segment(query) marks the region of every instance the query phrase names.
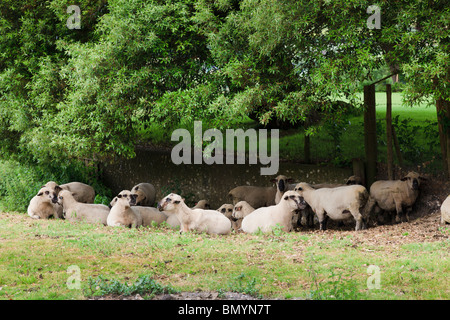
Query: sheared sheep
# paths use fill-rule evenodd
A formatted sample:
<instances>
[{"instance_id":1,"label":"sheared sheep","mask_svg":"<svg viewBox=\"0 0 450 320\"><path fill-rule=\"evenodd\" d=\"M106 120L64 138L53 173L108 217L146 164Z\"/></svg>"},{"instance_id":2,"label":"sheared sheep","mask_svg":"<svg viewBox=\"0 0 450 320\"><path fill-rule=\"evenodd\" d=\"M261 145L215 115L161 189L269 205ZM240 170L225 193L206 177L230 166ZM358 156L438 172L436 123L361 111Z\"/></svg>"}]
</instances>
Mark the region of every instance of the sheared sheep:
<instances>
[{"instance_id":1,"label":"sheared sheep","mask_svg":"<svg viewBox=\"0 0 450 320\"><path fill-rule=\"evenodd\" d=\"M130 203L131 197L131 191L127 190L123 190L119 192L117 196L113 198L113 199L108 206L109 206L110 210L112 208L119 198L123 198L121 197L127 198L127 199Z\"/></svg>"},{"instance_id":2,"label":"sheared sheep","mask_svg":"<svg viewBox=\"0 0 450 320\"><path fill-rule=\"evenodd\" d=\"M63 217L62 207L59 205L52 202L53 196L49 188L44 187L39 190L36 196L32 198L27 209L27 212L30 217L34 219L49 219L50 217L59 218Z\"/></svg>"},{"instance_id":3,"label":"sheared sheep","mask_svg":"<svg viewBox=\"0 0 450 320\"><path fill-rule=\"evenodd\" d=\"M140 213L137 208L131 205L135 203L136 195L132 195L130 201L125 197L118 195L116 201L112 207L107 217L107 226L123 226L131 228L132 227L139 228L143 223L143 219Z\"/></svg>"},{"instance_id":4,"label":"sheared sheep","mask_svg":"<svg viewBox=\"0 0 450 320\"><path fill-rule=\"evenodd\" d=\"M450 224L450 194L444 201L441 206L441 224L446 224L446 223Z\"/></svg>"},{"instance_id":5,"label":"sheared sheep","mask_svg":"<svg viewBox=\"0 0 450 320\"><path fill-rule=\"evenodd\" d=\"M243 200L248 202L252 207L257 208L270 206L275 204L275 197L277 189L273 187L268 187L246 186L239 186L229 191L228 196L231 201L234 205L238 202Z\"/></svg>"},{"instance_id":6,"label":"sheared sheep","mask_svg":"<svg viewBox=\"0 0 450 320\"><path fill-rule=\"evenodd\" d=\"M277 189L274 202L277 204L279 203L284 193L285 192L289 190L294 190L295 186L296 185L291 183L295 181L291 178L289 178L283 175L280 175L270 181L274 183L275 183Z\"/></svg>"},{"instance_id":7,"label":"sheared sheep","mask_svg":"<svg viewBox=\"0 0 450 320\"><path fill-rule=\"evenodd\" d=\"M132 207L137 210L141 216L142 218L142 226L146 227L147 226L151 226L155 223L157 225L161 224L162 222L167 221L168 217L163 211L159 211L156 207L136 206Z\"/></svg>"},{"instance_id":8,"label":"sheared sheep","mask_svg":"<svg viewBox=\"0 0 450 320\"><path fill-rule=\"evenodd\" d=\"M369 197L369 194L364 186L356 185L352 185L333 188L327 188L315 189L307 183L298 183L294 190L302 196L317 216L320 224L320 230L325 230L328 217L334 220L345 220L353 216L356 222L355 230L361 230L365 221L360 211L366 204Z\"/></svg>"},{"instance_id":9,"label":"sheared sheep","mask_svg":"<svg viewBox=\"0 0 450 320\"><path fill-rule=\"evenodd\" d=\"M64 216L66 220L73 221L81 220L86 222L93 223L102 223L103 225L107 225L107 218L110 211L107 205L99 204L89 204L83 203L76 201L74 197L70 191L66 190L61 190L58 195L57 203L63 207ZM55 199L53 197L52 201L55 203Z\"/></svg>"},{"instance_id":10,"label":"sheared sheep","mask_svg":"<svg viewBox=\"0 0 450 320\"><path fill-rule=\"evenodd\" d=\"M292 230L292 218L295 211L306 207L306 202L296 191L291 191L285 192L281 201L276 205L271 205L273 206L259 208L243 218L241 228L243 232L252 233L259 231L264 232L270 232L274 226L280 225L284 231L288 232Z\"/></svg>"},{"instance_id":11,"label":"sheared sheep","mask_svg":"<svg viewBox=\"0 0 450 320\"><path fill-rule=\"evenodd\" d=\"M191 208L193 209L209 209L211 208L209 202L206 200L201 200L197 202L194 207Z\"/></svg>"},{"instance_id":12,"label":"sheared sheep","mask_svg":"<svg viewBox=\"0 0 450 320\"><path fill-rule=\"evenodd\" d=\"M136 205L139 206L152 206L155 204L156 196L156 192L155 188L152 184L148 183L140 183L136 185L131 189L131 194L137 194L138 196L136 200Z\"/></svg>"},{"instance_id":13,"label":"sheared sheep","mask_svg":"<svg viewBox=\"0 0 450 320\"><path fill-rule=\"evenodd\" d=\"M160 211L164 211L168 214L175 214L180 222L181 232L187 232L193 230L201 232L206 232L210 234L229 234L231 230L231 221L219 212L215 210L192 209L187 206L181 196L171 193L165 197L159 202L158 207Z\"/></svg>"},{"instance_id":14,"label":"sheared sheep","mask_svg":"<svg viewBox=\"0 0 450 320\"><path fill-rule=\"evenodd\" d=\"M419 194L420 180L426 180L420 174L411 171L400 180L380 180L373 183L370 188L370 196L366 210L366 215L370 215L374 206L379 209L389 212L396 212L395 222L400 222L404 213L406 221L409 221L409 214L412 210L412 208ZM403 211L406 207L406 212Z\"/></svg>"},{"instance_id":15,"label":"sheared sheep","mask_svg":"<svg viewBox=\"0 0 450 320\"><path fill-rule=\"evenodd\" d=\"M61 190L66 190L70 191L77 202L88 203L94 203L95 197L95 190L90 186L86 184L79 182L72 182L60 185L53 181L49 181L42 187L47 187L52 193L54 198L53 202L57 201L57 196Z\"/></svg>"}]
</instances>

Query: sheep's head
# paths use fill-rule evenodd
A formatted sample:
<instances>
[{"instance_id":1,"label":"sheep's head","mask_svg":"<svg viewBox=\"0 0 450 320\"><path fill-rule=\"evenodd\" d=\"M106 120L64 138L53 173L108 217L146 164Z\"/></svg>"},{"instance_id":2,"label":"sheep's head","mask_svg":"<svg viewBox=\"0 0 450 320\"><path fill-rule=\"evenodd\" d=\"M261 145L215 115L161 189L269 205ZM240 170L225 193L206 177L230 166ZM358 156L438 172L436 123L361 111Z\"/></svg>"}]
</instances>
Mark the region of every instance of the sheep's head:
<instances>
[{"instance_id":1,"label":"sheep's head","mask_svg":"<svg viewBox=\"0 0 450 320\"><path fill-rule=\"evenodd\" d=\"M110 209L117 203L118 199L125 198L129 201L130 205L136 205L136 195L132 195L130 191L128 190L123 190L110 202L109 207Z\"/></svg>"},{"instance_id":2,"label":"sheep's head","mask_svg":"<svg viewBox=\"0 0 450 320\"><path fill-rule=\"evenodd\" d=\"M410 171L407 175L402 178L401 181L406 181L406 184L407 182L409 188L413 190L419 190L420 182L420 180L427 180L419 175L421 174L415 173L417 172Z\"/></svg>"},{"instance_id":3,"label":"sheep's head","mask_svg":"<svg viewBox=\"0 0 450 320\"><path fill-rule=\"evenodd\" d=\"M63 191L59 192L57 202L59 205L63 205L64 198L65 199L73 199L73 195L70 191L66 190L61 190Z\"/></svg>"},{"instance_id":4,"label":"sheep's head","mask_svg":"<svg viewBox=\"0 0 450 320\"><path fill-rule=\"evenodd\" d=\"M308 184L303 182L301 183L299 183L295 186L294 191L298 193L301 196L303 196L303 193L305 190L309 190L313 188Z\"/></svg>"},{"instance_id":5,"label":"sheep's head","mask_svg":"<svg viewBox=\"0 0 450 320\"><path fill-rule=\"evenodd\" d=\"M57 197L59 193L62 189L57 183L53 181L49 181L43 186L41 190L45 188L47 190L51 193L52 197L53 197L52 200L53 203L57 203L58 198Z\"/></svg>"},{"instance_id":6,"label":"sheep's head","mask_svg":"<svg viewBox=\"0 0 450 320\"><path fill-rule=\"evenodd\" d=\"M206 200L201 200L199 201L195 204L195 208L208 209L210 209L211 208L209 202Z\"/></svg>"},{"instance_id":7,"label":"sheep's head","mask_svg":"<svg viewBox=\"0 0 450 320\"><path fill-rule=\"evenodd\" d=\"M137 196L135 200L137 200L136 201L135 205L139 206L139 205L143 204L146 199L146 194L141 190L140 190L139 186L135 186L131 191L131 194L136 194Z\"/></svg>"},{"instance_id":8,"label":"sheep's head","mask_svg":"<svg viewBox=\"0 0 450 320\"><path fill-rule=\"evenodd\" d=\"M229 219L233 218L232 217L233 211L233 205L231 204L223 204L217 211L221 212L224 215Z\"/></svg>"},{"instance_id":9,"label":"sheep's head","mask_svg":"<svg viewBox=\"0 0 450 320\"><path fill-rule=\"evenodd\" d=\"M287 190L287 184L293 182L293 178L289 178L283 175L280 175L270 181L274 183L275 183L279 191L284 192Z\"/></svg>"},{"instance_id":10,"label":"sheep's head","mask_svg":"<svg viewBox=\"0 0 450 320\"><path fill-rule=\"evenodd\" d=\"M249 213L244 211L246 211L244 207L245 205L247 208L247 212L249 206L247 202L245 201L238 201L234 206L232 215L232 219L235 220L241 219L245 217L246 213L247 214Z\"/></svg>"},{"instance_id":11,"label":"sheep's head","mask_svg":"<svg viewBox=\"0 0 450 320\"><path fill-rule=\"evenodd\" d=\"M171 193L165 197L158 203L158 207L159 211L164 211L168 212L175 211L178 207L184 200L181 196L173 193Z\"/></svg>"},{"instance_id":12,"label":"sheep's head","mask_svg":"<svg viewBox=\"0 0 450 320\"><path fill-rule=\"evenodd\" d=\"M41 198L44 202L51 202L56 203L57 199L56 200L55 202L53 199L53 194L50 189L44 186L38 191L37 196Z\"/></svg>"},{"instance_id":13,"label":"sheep's head","mask_svg":"<svg viewBox=\"0 0 450 320\"><path fill-rule=\"evenodd\" d=\"M305 209L307 205L307 204L303 197L299 195L296 191L288 191L286 192L285 192L282 199L287 202L290 207L294 210L301 209Z\"/></svg>"},{"instance_id":14,"label":"sheep's head","mask_svg":"<svg viewBox=\"0 0 450 320\"><path fill-rule=\"evenodd\" d=\"M347 179L346 184L347 185L362 185L362 179L358 176L355 175L351 176Z\"/></svg>"}]
</instances>

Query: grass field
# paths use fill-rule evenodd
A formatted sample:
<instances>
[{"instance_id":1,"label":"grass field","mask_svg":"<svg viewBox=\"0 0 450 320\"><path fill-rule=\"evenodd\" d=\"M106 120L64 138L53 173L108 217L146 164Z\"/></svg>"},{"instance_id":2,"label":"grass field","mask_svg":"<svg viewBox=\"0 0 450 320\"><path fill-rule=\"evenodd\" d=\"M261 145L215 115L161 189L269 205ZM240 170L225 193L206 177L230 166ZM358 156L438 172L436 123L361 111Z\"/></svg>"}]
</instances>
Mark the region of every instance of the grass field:
<instances>
[{"instance_id":1,"label":"grass field","mask_svg":"<svg viewBox=\"0 0 450 320\"><path fill-rule=\"evenodd\" d=\"M275 229L272 234L216 236L192 233L182 234L165 227L133 229L114 228L82 223L72 223L62 220L34 220L21 213L1 213L0 226L0 299L84 299L101 294L96 285L92 286L95 280L106 279L106 286L117 287L117 283L132 284L141 276L148 276L158 284L177 291L192 291L243 292L259 298L344 299L450 299L449 271L450 228L436 227L439 216L435 215L423 222L373 228L356 233L350 230L306 231L287 233ZM67 272L74 266L79 269L80 287L70 287L73 274ZM380 287L375 289L374 277L378 277ZM369 273L371 264L377 273ZM143 298L152 298L148 294L142 293Z\"/></svg>"}]
</instances>

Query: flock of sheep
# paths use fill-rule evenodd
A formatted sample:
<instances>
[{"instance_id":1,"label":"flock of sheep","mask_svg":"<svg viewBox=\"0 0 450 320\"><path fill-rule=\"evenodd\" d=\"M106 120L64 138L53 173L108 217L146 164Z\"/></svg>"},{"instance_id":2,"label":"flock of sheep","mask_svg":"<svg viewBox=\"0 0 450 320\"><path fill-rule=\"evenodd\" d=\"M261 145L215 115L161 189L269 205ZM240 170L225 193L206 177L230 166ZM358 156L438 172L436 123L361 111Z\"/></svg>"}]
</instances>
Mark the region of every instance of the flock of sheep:
<instances>
[{"instance_id":1,"label":"flock of sheep","mask_svg":"<svg viewBox=\"0 0 450 320\"><path fill-rule=\"evenodd\" d=\"M400 180L386 180L373 182L369 193L357 176L350 177L345 184L321 184L311 185L305 182L295 183L284 175L280 175L272 180L276 187L239 186L227 193L231 203L224 204L216 210L211 210L206 200L199 201L195 207L191 208L185 204L184 200L180 195L171 193L159 201L156 207L156 189L151 183L141 183L128 190L123 190L111 201L110 205L94 204L95 192L91 186L78 182L73 182L61 185L51 181L45 184L31 200L28 209L29 216L35 219L62 218L69 221L82 220L89 223L101 223L106 226L115 226L136 227L157 225L166 222L170 227L179 228L181 232L195 231L213 234L228 234L232 231L249 233L262 232L269 232L276 226L287 232L291 231L298 225L313 227L316 219L321 230L325 230L328 218L338 221L353 219L356 223L355 231L366 227L369 219L379 219L381 211L389 214L394 212L396 223L404 220L409 221L409 214L418 196L420 183L423 178L418 173L410 172ZM441 206L441 223L450 223L450 195Z\"/></svg>"}]
</instances>

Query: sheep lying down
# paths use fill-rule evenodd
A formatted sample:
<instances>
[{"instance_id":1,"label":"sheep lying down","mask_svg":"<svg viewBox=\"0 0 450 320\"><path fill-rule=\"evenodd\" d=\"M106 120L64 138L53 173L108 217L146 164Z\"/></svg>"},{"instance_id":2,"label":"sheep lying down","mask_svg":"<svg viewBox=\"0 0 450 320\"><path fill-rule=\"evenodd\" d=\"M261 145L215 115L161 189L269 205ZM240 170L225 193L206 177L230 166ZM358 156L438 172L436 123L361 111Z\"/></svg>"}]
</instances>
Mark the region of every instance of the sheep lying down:
<instances>
[{"instance_id":1,"label":"sheep lying down","mask_svg":"<svg viewBox=\"0 0 450 320\"><path fill-rule=\"evenodd\" d=\"M73 195L70 191L66 190L61 190L58 195L57 203L63 207L64 216L66 220L73 221L84 221L90 223L102 223L103 225L107 225L107 218L109 214L110 210L107 205L99 204L89 204L83 203L76 201Z\"/></svg>"},{"instance_id":2,"label":"sheep lying down","mask_svg":"<svg viewBox=\"0 0 450 320\"><path fill-rule=\"evenodd\" d=\"M186 232L194 230L201 232L206 232L210 234L229 234L231 230L231 221L221 213L215 210L193 209L189 208L185 203L183 198L179 195L172 193L165 197L159 202L158 207L159 210L164 212L169 215L176 215L180 223L180 232Z\"/></svg>"},{"instance_id":3,"label":"sheep lying down","mask_svg":"<svg viewBox=\"0 0 450 320\"><path fill-rule=\"evenodd\" d=\"M278 204L272 206L259 208L243 218L241 228L243 232L252 233L260 231L265 232L270 232L277 224L281 226L284 231L288 232L292 230L292 218L295 211L306 208L307 203L305 201L296 191L286 191Z\"/></svg>"},{"instance_id":4,"label":"sheep lying down","mask_svg":"<svg viewBox=\"0 0 450 320\"><path fill-rule=\"evenodd\" d=\"M62 218L63 216L62 207L57 204L52 202L53 196L49 189L45 187L39 190L38 194L32 198L27 209L27 212L30 217L34 219L47 219L51 217L58 218Z\"/></svg>"}]
</instances>

